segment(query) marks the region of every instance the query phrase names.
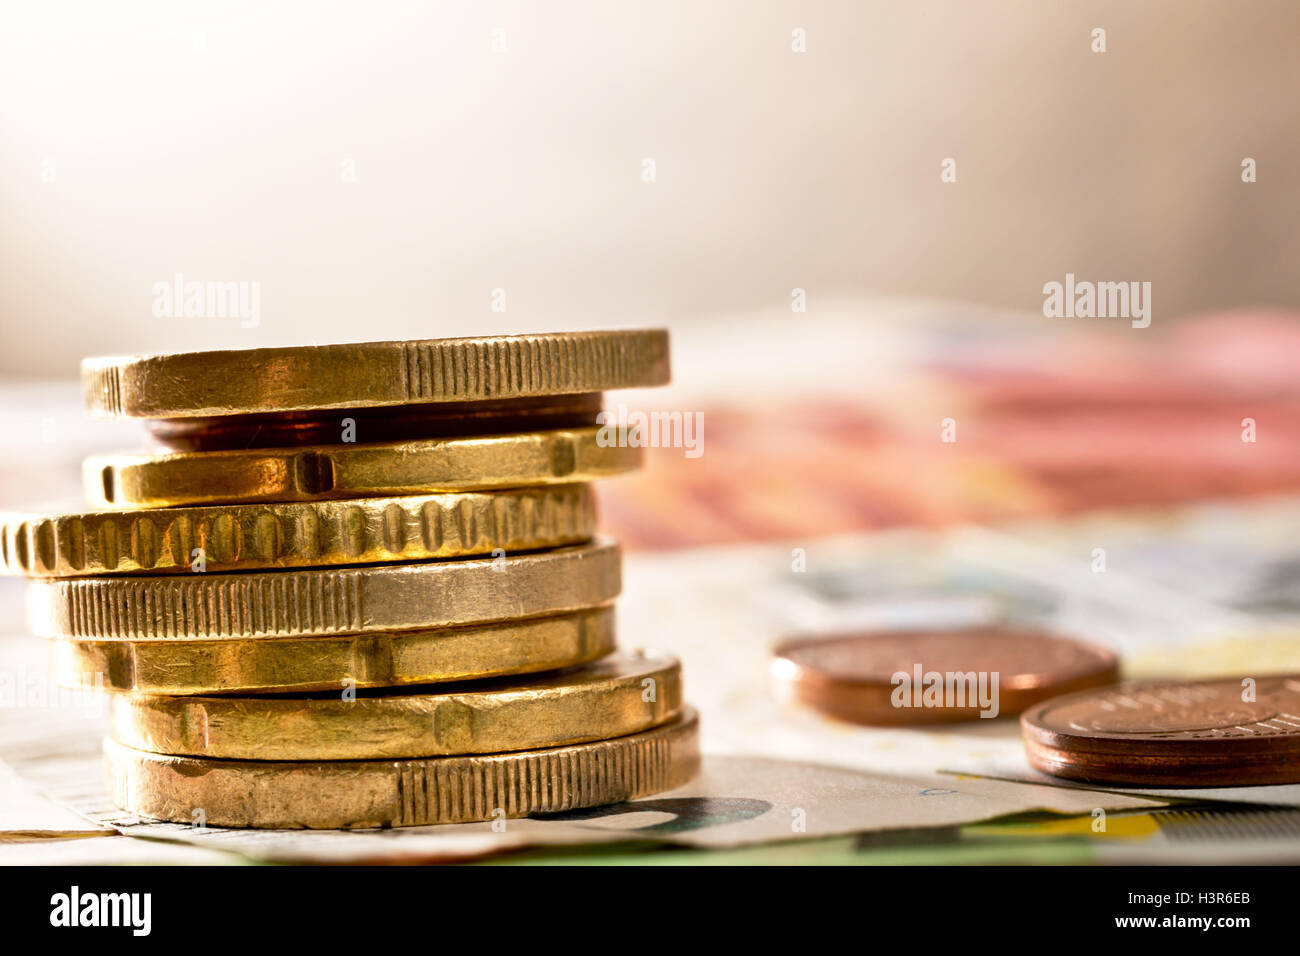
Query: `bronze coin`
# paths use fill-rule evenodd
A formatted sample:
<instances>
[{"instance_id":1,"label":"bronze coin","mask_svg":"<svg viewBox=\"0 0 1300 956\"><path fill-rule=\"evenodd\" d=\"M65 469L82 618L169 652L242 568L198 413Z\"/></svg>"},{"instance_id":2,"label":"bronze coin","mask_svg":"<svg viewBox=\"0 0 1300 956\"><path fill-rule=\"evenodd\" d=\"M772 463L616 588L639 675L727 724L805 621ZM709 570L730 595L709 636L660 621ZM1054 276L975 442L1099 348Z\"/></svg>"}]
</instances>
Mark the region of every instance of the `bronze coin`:
<instances>
[{"instance_id":1,"label":"bronze coin","mask_svg":"<svg viewBox=\"0 0 1300 956\"><path fill-rule=\"evenodd\" d=\"M344 420L350 420L353 439L359 444L551 430L595 425L603 404L602 392L558 396L536 397L488 401L338 409L327 411L298 411L150 420L145 425L154 441L167 450L189 452L337 444L342 441Z\"/></svg>"},{"instance_id":2,"label":"bronze coin","mask_svg":"<svg viewBox=\"0 0 1300 956\"><path fill-rule=\"evenodd\" d=\"M1118 674L1117 658L1108 650L1048 633L1008 628L982 628L938 631L859 633L822 638L794 639L776 648L772 672L777 685L789 696L831 716L851 722L870 725L909 725L953 722L1017 714L1039 701L1064 693L1114 683Z\"/></svg>"},{"instance_id":3,"label":"bronze coin","mask_svg":"<svg viewBox=\"0 0 1300 956\"><path fill-rule=\"evenodd\" d=\"M1241 786L1300 782L1300 676L1282 676L1265 678L1135 682L1056 698L1038 705L1021 716L1021 724L1029 761L1037 769L1060 777L1096 783L1169 787Z\"/></svg>"}]
</instances>

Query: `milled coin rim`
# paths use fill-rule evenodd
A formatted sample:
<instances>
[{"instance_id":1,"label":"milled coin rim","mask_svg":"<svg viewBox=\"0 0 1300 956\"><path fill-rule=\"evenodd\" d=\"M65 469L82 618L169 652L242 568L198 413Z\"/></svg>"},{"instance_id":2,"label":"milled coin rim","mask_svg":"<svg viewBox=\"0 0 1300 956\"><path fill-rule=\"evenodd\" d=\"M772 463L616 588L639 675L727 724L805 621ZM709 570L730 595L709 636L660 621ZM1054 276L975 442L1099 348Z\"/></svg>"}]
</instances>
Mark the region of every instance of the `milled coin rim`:
<instances>
[{"instance_id":1,"label":"milled coin rim","mask_svg":"<svg viewBox=\"0 0 1300 956\"><path fill-rule=\"evenodd\" d=\"M552 615L614 600L621 590L621 552L614 540L599 535L587 544L511 556L450 561L409 562L326 569L305 569L209 574L32 579L27 586L28 627L38 635L93 640L133 640L212 639L341 635L456 626ZM412 602L412 593L426 599Z\"/></svg>"},{"instance_id":2,"label":"milled coin rim","mask_svg":"<svg viewBox=\"0 0 1300 956\"><path fill-rule=\"evenodd\" d=\"M80 367L87 408L95 417L163 419L431 403L499 400L663 385L669 381L668 332L660 328L453 338L87 358Z\"/></svg>"},{"instance_id":3,"label":"milled coin rim","mask_svg":"<svg viewBox=\"0 0 1300 956\"><path fill-rule=\"evenodd\" d=\"M473 557L499 550L513 552L571 545L591 539L597 522L594 492L588 484L567 483L520 488L388 497L360 497L277 503L259 503L76 512L61 514L0 514L0 573L39 578L97 577L102 575L219 573ZM204 570L195 573L196 554L201 554Z\"/></svg>"},{"instance_id":4,"label":"milled coin rim","mask_svg":"<svg viewBox=\"0 0 1300 956\"><path fill-rule=\"evenodd\" d=\"M495 755L373 761L231 761L150 754L104 740L110 794L118 808L141 817L193 825L201 812L203 825L242 828L337 829L379 828L495 820L623 802L681 787L700 771L698 714L686 707L679 718L640 734L571 746Z\"/></svg>"}]
</instances>

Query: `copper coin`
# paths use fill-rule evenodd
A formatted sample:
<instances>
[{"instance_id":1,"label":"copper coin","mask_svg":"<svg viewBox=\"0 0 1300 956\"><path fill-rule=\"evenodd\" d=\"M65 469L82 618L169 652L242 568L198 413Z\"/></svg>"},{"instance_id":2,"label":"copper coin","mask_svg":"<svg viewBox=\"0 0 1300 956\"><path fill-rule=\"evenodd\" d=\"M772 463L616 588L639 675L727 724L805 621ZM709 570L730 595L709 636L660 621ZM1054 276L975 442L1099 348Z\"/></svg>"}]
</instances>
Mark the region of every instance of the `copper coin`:
<instances>
[{"instance_id":1,"label":"copper coin","mask_svg":"<svg viewBox=\"0 0 1300 956\"><path fill-rule=\"evenodd\" d=\"M1005 628L982 628L934 631L865 633L789 641L775 649L773 679L789 696L824 713L854 723L873 725L909 725L953 722L1017 714L1039 701L1064 693L1114 683L1118 674L1117 658L1108 650L1043 632Z\"/></svg>"},{"instance_id":2,"label":"copper coin","mask_svg":"<svg viewBox=\"0 0 1300 956\"><path fill-rule=\"evenodd\" d=\"M1300 782L1300 676L1284 676L1267 678L1137 682L1061 697L1042 703L1021 716L1021 725L1030 764L1043 772L1070 779L1099 783L1170 787L1239 786Z\"/></svg>"},{"instance_id":3,"label":"copper coin","mask_svg":"<svg viewBox=\"0 0 1300 956\"><path fill-rule=\"evenodd\" d=\"M571 395L470 402L286 412L150 420L145 424L155 442L168 450L190 452L340 443L345 419L350 419L357 444L548 430L595 425L603 404L602 392Z\"/></svg>"}]
</instances>

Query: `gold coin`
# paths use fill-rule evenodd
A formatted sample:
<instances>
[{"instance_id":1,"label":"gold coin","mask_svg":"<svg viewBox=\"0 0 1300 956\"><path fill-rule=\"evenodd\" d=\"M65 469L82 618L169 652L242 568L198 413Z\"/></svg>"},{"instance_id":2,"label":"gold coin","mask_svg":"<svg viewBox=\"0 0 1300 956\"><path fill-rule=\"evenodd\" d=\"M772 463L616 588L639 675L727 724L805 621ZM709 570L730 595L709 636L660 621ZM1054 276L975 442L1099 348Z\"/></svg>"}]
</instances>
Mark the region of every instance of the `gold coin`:
<instances>
[{"instance_id":1,"label":"gold coin","mask_svg":"<svg viewBox=\"0 0 1300 956\"><path fill-rule=\"evenodd\" d=\"M49 516L0 515L0 571L37 577L69 577L143 571L172 573L253 570L446 558L563 546L591 539L596 523L594 497L588 484L563 484L537 488L398 497L92 512Z\"/></svg>"},{"instance_id":2,"label":"gold coin","mask_svg":"<svg viewBox=\"0 0 1300 956\"><path fill-rule=\"evenodd\" d=\"M543 616L613 601L620 591L620 555L616 543L600 537L594 543L523 555L460 561L442 561L334 569L155 576L125 576L31 581L28 588L28 623L36 634L94 640L207 639L339 635L451 626Z\"/></svg>"},{"instance_id":3,"label":"gold coin","mask_svg":"<svg viewBox=\"0 0 1300 956\"><path fill-rule=\"evenodd\" d=\"M654 654L616 654L594 663L549 675L470 682L431 692L428 688L390 689L311 696L245 697L118 695L111 696L111 737L123 746L154 753L221 759L298 761L376 759L495 753L563 746L641 732L676 716L681 708L680 664L672 657Z\"/></svg>"},{"instance_id":4,"label":"gold coin","mask_svg":"<svg viewBox=\"0 0 1300 956\"><path fill-rule=\"evenodd\" d=\"M628 472L641 464L642 448L599 445L597 427L486 437L151 455L116 455L87 457L82 470L87 498L97 507L165 507L223 502L282 502L337 498L470 491L586 481Z\"/></svg>"},{"instance_id":5,"label":"gold coin","mask_svg":"<svg viewBox=\"0 0 1300 956\"><path fill-rule=\"evenodd\" d=\"M117 806L142 817L191 824L199 820L209 826L275 828L356 828L395 827L491 820L622 802L682 786L699 771L698 718L687 708L681 717L651 730L626 737L562 747L495 755L359 761L233 761L152 754L105 741L110 791Z\"/></svg>"},{"instance_id":6,"label":"gold coin","mask_svg":"<svg viewBox=\"0 0 1300 956\"><path fill-rule=\"evenodd\" d=\"M610 654L615 648L614 611L608 605L555 616L457 628L329 637L262 638L257 640L87 641L55 640L53 668L61 683L75 688L93 684L95 675L108 690L177 695L232 693L277 693L342 689L347 681L357 688L403 686L532 673L584 664Z\"/></svg>"},{"instance_id":7,"label":"gold coin","mask_svg":"<svg viewBox=\"0 0 1300 956\"><path fill-rule=\"evenodd\" d=\"M308 410L511 399L662 385L669 380L667 330L657 329L500 336L181 353L88 359L82 362L82 380L88 408L95 416L164 419Z\"/></svg>"}]
</instances>

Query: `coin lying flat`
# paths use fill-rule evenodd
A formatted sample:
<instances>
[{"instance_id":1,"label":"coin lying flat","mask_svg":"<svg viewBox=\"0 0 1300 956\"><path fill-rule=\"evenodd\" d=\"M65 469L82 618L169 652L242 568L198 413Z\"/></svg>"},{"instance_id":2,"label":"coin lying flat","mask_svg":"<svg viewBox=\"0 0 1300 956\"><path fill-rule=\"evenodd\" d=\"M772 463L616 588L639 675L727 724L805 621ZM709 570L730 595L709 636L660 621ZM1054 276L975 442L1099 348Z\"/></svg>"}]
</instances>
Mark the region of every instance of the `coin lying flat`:
<instances>
[{"instance_id":1,"label":"coin lying flat","mask_svg":"<svg viewBox=\"0 0 1300 956\"><path fill-rule=\"evenodd\" d=\"M677 719L648 731L620 738L562 747L485 756L462 756L404 760L334 761L235 761L159 755L105 741L109 786L117 807L144 817L191 824L198 819L211 826L270 828L354 828L395 827L491 820L622 802L684 785L699 771L698 719L689 708Z\"/></svg>"},{"instance_id":2,"label":"coin lying flat","mask_svg":"<svg viewBox=\"0 0 1300 956\"><path fill-rule=\"evenodd\" d=\"M70 577L132 572L174 573L252 570L447 558L570 545L590 539L596 527L595 501L589 485L562 484L528 489L377 498L92 512L48 516L0 515L0 571L36 577Z\"/></svg>"},{"instance_id":3,"label":"coin lying flat","mask_svg":"<svg viewBox=\"0 0 1300 956\"><path fill-rule=\"evenodd\" d=\"M1020 720L1030 764L1044 772L1069 779L1120 785L1152 785L1165 787L1241 786L1300 782L1300 676L1262 677L1252 683L1241 679L1190 681L1137 682L1055 698L1028 710Z\"/></svg>"},{"instance_id":4,"label":"coin lying flat","mask_svg":"<svg viewBox=\"0 0 1300 956\"><path fill-rule=\"evenodd\" d=\"M405 341L183 353L86 359L81 366L87 407L97 416L161 419L293 411L511 399L662 385L669 380L668 333L663 329L607 331Z\"/></svg>"},{"instance_id":5,"label":"coin lying flat","mask_svg":"<svg viewBox=\"0 0 1300 956\"><path fill-rule=\"evenodd\" d=\"M1026 630L985 628L926 632L879 632L793 640L776 648L772 668L777 688L789 697L839 719L867 725L900 725L951 722L1017 714L1036 702L1060 693L1113 683L1118 675L1117 659L1110 651L1062 637Z\"/></svg>"},{"instance_id":6,"label":"coin lying flat","mask_svg":"<svg viewBox=\"0 0 1300 956\"><path fill-rule=\"evenodd\" d=\"M157 455L92 456L84 461L83 474L87 499L99 507L165 507L214 503L317 501L322 499L473 491L589 481L639 468L643 449L599 444L597 427L485 437L370 444L350 444Z\"/></svg>"},{"instance_id":7,"label":"coin lying flat","mask_svg":"<svg viewBox=\"0 0 1300 956\"><path fill-rule=\"evenodd\" d=\"M36 634L90 640L212 639L340 635L454 626L556 614L612 601L620 591L619 546L599 537L590 544L522 555L458 561L440 561L332 569L156 576L130 576L35 580L27 588L28 624Z\"/></svg>"},{"instance_id":8,"label":"coin lying flat","mask_svg":"<svg viewBox=\"0 0 1300 956\"><path fill-rule=\"evenodd\" d=\"M352 760L494 753L569 745L641 732L675 717L681 709L680 664L669 656L647 653L641 656L621 653L584 666L549 675L461 683L445 689L392 689L346 694L264 697L180 697L132 694L111 696L111 735L119 744L148 752L197 757L255 760Z\"/></svg>"},{"instance_id":9,"label":"coin lying flat","mask_svg":"<svg viewBox=\"0 0 1300 956\"><path fill-rule=\"evenodd\" d=\"M533 673L585 664L610 654L615 648L614 611L609 605L554 616L454 628L329 637L263 638L256 640L84 641L58 640L53 643L54 672L61 683L72 688L95 684L95 674L108 690L174 695L274 693L405 686Z\"/></svg>"}]
</instances>

